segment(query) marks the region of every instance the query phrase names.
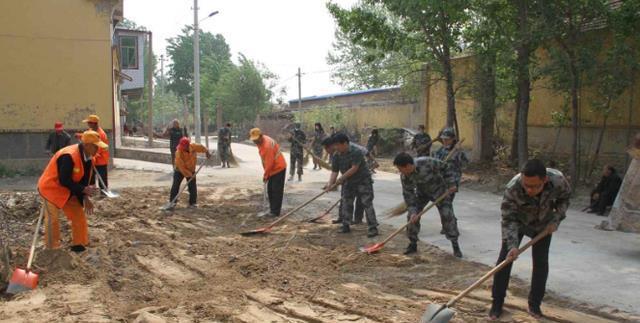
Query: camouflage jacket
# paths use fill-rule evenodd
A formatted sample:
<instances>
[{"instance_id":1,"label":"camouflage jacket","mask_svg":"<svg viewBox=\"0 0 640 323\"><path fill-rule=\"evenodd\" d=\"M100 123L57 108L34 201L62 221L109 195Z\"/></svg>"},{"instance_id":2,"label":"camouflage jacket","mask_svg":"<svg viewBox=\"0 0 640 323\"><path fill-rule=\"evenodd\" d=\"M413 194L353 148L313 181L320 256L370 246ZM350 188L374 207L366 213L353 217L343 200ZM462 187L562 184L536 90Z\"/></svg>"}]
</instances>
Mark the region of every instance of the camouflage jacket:
<instances>
[{"instance_id":1,"label":"camouflage jacket","mask_svg":"<svg viewBox=\"0 0 640 323\"><path fill-rule=\"evenodd\" d=\"M218 144L221 145L229 145L231 142L231 132L229 128L225 127L218 129Z\"/></svg>"},{"instance_id":2,"label":"camouflage jacket","mask_svg":"<svg viewBox=\"0 0 640 323\"><path fill-rule=\"evenodd\" d=\"M566 212L569 206L569 201L571 190L569 183L561 172L555 169L547 168L548 181L545 185L541 193L537 196L531 197L527 195L521 183L521 174L516 175L507 185L504 195L501 207L502 217L502 239L506 242L509 249L518 247L518 238L519 234L535 235L543 230L551 223L559 224L566 216Z\"/></svg>"},{"instance_id":3,"label":"camouflage jacket","mask_svg":"<svg viewBox=\"0 0 640 323\"><path fill-rule=\"evenodd\" d=\"M409 214L414 214L418 212L431 200L435 199L442 194L449 188L455 186L454 175L448 164L434 158L428 157L420 157L413 160L416 167L414 172L407 176L401 174L401 180L404 200L408 208Z\"/></svg>"},{"instance_id":4,"label":"camouflage jacket","mask_svg":"<svg viewBox=\"0 0 640 323\"><path fill-rule=\"evenodd\" d=\"M325 130L316 130L315 129L314 134L312 145L315 148L322 148L322 142L326 137L326 133L323 131Z\"/></svg>"},{"instance_id":5,"label":"camouflage jacket","mask_svg":"<svg viewBox=\"0 0 640 323\"><path fill-rule=\"evenodd\" d=\"M303 131L298 129L294 129L291 133L292 138L288 138L291 143L291 153L296 154L303 154L303 145L306 144L306 135Z\"/></svg>"},{"instance_id":6,"label":"camouflage jacket","mask_svg":"<svg viewBox=\"0 0 640 323\"><path fill-rule=\"evenodd\" d=\"M418 152L427 152L429 151L431 147L432 141L431 137L426 133L422 132L418 132L414 137L411 143L411 149L415 149Z\"/></svg>"},{"instance_id":7,"label":"camouflage jacket","mask_svg":"<svg viewBox=\"0 0 640 323\"><path fill-rule=\"evenodd\" d=\"M345 186L351 186L351 184L356 184L364 180L371 180L371 174L366 164L365 158L364 147L354 144L350 144L349 150L343 154L335 153L332 159L332 171L335 172L346 173L352 166L357 165L359 166L358 171L346 180Z\"/></svg>"},{"instance_id":8,"label":"camouflage jacket","mask_svg":"<svg viewBox=\"0 0 640 323\"><path fill-rule=\"evenodd\" d=\"M456 186L459 186L461 179L462 173L462 169L469 161L465 153L461 150L457 150L447 161L455 175ZM432 153L432 157L441 160L445 160L451 150L451 147L445 147L444 145Z\"/></svg>"}]
</instances>

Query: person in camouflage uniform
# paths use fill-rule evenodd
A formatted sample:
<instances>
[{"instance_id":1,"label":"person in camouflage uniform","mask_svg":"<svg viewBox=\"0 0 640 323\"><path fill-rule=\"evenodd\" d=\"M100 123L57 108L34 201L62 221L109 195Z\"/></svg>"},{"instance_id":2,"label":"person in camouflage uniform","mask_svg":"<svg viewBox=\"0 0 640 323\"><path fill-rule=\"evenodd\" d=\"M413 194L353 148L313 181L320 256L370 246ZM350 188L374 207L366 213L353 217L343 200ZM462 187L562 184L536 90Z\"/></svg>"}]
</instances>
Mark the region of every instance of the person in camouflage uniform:
<instances>
[{"instance_id":1,"label":"person in camouflage uniform","mask_svg":"<svg viewBox=\"0 0 640 323\"><path fill-rule=\"evenodd\" d=\"M410 148L416 151L418 157L429 156L432 143L432 139L425 131L425 125L419 125L419 131L414 137L411 144Z\"/></svg>"},{"instance_id":2,"label":"person in camouflage uniform","mask_svg":"<svg viewBox=\"0 0 640 323\"><path fill-rule=\"evenodd\" d=\"M374 194L371 175L366 165L365 156L360 150L349 144L349 139L345 134L339 133L333 136L333 145L337 151L332 164L332 174L327 189L335 184L343 184L342 193L342 226L339 232L344 233L350 232L350 216L353 212L354 200L360 198L367 219L368 229L367 237L373 237L378 235L377 222L375 212L373 205ZM342 177L338 178L338 173L342 173Z\"/></svg>"},{"instance_id":3,"label":"person in camouflage uniform","mask_svg":"<svg viewBox=\"0 0 640 323\"><path fill-rule=\"evenodd\" d=\"M322 158L323 154L323 148L322 141L326 138L326 134L321 124L322 123L315 123L314 137L312 143L313 152L316 157ZM321 167L317 160L314 157L313 162L314 166L313 170L319 169L320 171Z\"/></svg>"},{"instance_id":4,"label":"person in camouflage uniform","mask_svg":"<svg viewBox=\"0 0 640 323\"><path fill-rule=\"evenodd\" d=\"M502 245L497 264L506 259L516 259L520 242L525 235L532 238L545 230L550 234L532 246L532 252L533 266L532 270L531 287L528 300L529 312L534 318L542 318L542 313L540 307L545 291L549 268L548 263L548 256L552 233L556 231L561 221L566 217L571 191L571 187L562 173L556 169L546 168L543 162L534 158L525 164L520 174L516 175L507 185L501 206L502 220ZM490 319L495 320L500 317L510 278L511 263L495 274L492 290L493 303L489 313Z\"/></svg>"},{"instance_id":5,"label":"person in camouflage uniform","mask_svg":"<svg viewBox=\"0 0 640 323\"><path fill-rule=\"evenodd\" d=\"M294 128L289 137L289 142L291 143L290 158L290 176L289 181L293 180L296 169L297 169L298 179L300 182L303 172L303 164L304 154L303 145L306 144L306 134L300 129L301 125L300 123L295 123Z\"/></svg>"},{"instance_id":6,"label":"person in camouflage uniform","mask_svg":"<svg viewBox=\"0 0 640 323\"><path fill-rule=\"evenodd\" d=\"M231 157L231 124L227 123L224 127L218 130L218 150L222 165L223 169L225 167L230 168L229 161Z\"/></svg>"},{"instance_id":7,"label":"person in camouflage uniform","mask_svg":"<svg viewBox=\"0 0 640 323\"><path fill-rule=\"evenodd\" d=\"M445 160L451 151L457 143L456 135L453 128L444 128L440 135L443 144L437 151L433 152L432 157L441 160ZM462 169L469 161L464 152L460 150L456 150L452 155L447 161L450 167L453 171L455 175L456 186L459 187L461 179L462 173Z\"/></svg>"},{"instance_id":8,"label":"person in camouflage uniform","mask_svg":"<svg viewBox=\"0 0 640 323\"><path fill-rule=\"evenodd\" d=\"M453 172L446 163L430 157L419 157L414 159L411 155L403 152L397 155L394 160L394 165L400 170L403 193L403 197L408 209L408 219L410 223L407 228L407 233L410 243L404 254L411 254L417 252L418 234L420 230L420 219L417 215L430 201L434 201L447 191L452 194L457 190ZM447 239L451 241L453 250L455 256L461 258L462 254L458 242L459 232L457 226L457 221L453 209L451 196L449 196L437 205L440 216L443 231Z\"/></svg>"}]
</instances>

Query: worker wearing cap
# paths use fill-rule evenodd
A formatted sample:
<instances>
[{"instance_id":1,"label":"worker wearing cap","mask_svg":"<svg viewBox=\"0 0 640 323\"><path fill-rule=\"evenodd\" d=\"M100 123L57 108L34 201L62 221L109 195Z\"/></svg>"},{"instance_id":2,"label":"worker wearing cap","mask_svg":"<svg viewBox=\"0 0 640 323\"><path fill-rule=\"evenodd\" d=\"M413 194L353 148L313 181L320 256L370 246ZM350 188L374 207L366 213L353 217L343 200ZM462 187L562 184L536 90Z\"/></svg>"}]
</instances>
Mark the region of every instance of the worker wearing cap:
<instances>
[{"instance_id":1,"label":"worker wearing cap","mask_svg":"<svg viewBox=\"0 0 640 323\"><path fill-rule=\"evenodd\" d=\"M70 135L66 132L64 130L62 122L55 122L54 127L54 132L49 135L45 148L45 152L50 155L55 154L59 150L69 145L71 139Z\"/></svg>"},{"instance_id":2,"label":"worker wearing cap","mask_svg":"<svg viewBox=\"0 0 640 323\"><path fill-rule=\"evenodd\" d=\"M462 174L462 169L469 161L464 152L457 150L447 159L448 155L457 143L457 139L456 134L453 128L448 127L443 129L439 137L442 142L442 146L437 151L433 152L432 158L433 157L443 161L446 159L455 176L456 187L459 187Z\"/></svg>"},{"instance_id":3,"label":"worker wearing cap","mask_svg":"<svg viewBox=\"0 0 640 323\"><path fill-rule=\"evenodd\" d=\"M259 128L250 129L250 139L257 145L264 169L263 182L267 184L267 190L270 206L270 212L269 216L276 217L280 215L283 197L286 171L287 164L280 150L280 146L275 140L268 136L263 134Z\"/></svg>"},{"instance_id":4,"label":"worker wearing cap","mask_svg":"<svg viewBox=\"0 0 640 323\"><path fill-rule=\"evenodd\" d=\"M101 188L108 189L108 172L109 152L108 148L101 148L98 152L95 157L95 165L96 169L104 184L100 183ZM109 141L107 136L105 132L99 125L100 118L96 115L89 115L83 122L87 123L88 127L99 134L101 141L108 145ZM93 177L91 180L94 181Z\"/></svg>"},{"instance_id":5,"label":"worker wearing cap","mask_svg":"<svg viewBox=\"0 0 640 323\"><path fill-rule=\"evenodd\" d=\"M195 143L191 143L188 137L181 138L177 148L176 155L174 163L175 167L172 187L170 193L170 203L174 200L174 204L169 206L171 208L175 207L175 203L174 199L178 194L182 180L186 178L188 182L189 198L189 207L193 208L197 207L197 188L195 175L197 158L197 153L205 153L208 159L211 155L205 146Z\"/></svg>"},{"instance_id":6,"label":"worker wearing cap","mask_svg":"<svg viewBox=\"0 0 640 323\"><path fill-rule=\"evenodd\" d=\"M43 205L44 209L45 245L48 249L60 248L60 234L59 215L61 210L71 223L72 237L72 243L71 250L77 252L83 252L89 243L86 214L91 215L93 211L93 205L89 198L97 191L96 187L91 185L90 179L93 169L92 158L97 154L99 150L108 148L107 144L102 142L98 133L94 131L88 130L81 134L80 143L62 148L52 157L45 169L38 182L38 191L45 201Z\"/></svg>"}]
</instances>

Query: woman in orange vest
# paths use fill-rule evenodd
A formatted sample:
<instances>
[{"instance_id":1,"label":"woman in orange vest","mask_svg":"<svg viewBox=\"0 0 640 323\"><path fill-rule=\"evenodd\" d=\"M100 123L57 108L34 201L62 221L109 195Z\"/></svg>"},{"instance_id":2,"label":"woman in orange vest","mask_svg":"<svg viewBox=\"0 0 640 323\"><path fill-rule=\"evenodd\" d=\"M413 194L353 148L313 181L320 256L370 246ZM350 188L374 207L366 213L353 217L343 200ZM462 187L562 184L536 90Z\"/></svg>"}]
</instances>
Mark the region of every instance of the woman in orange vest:
<instances>
[{"instance_id":1,"label":"woman in orange vest","mask_svg":"<svg viewBox=\"0 0 640 323\"><path fill-rule=\"evenodd\" d=\"M97 171L101 178L104 184L100 183L100 187L104 189L108 189L108 175L109 151L108 147L104 148L100 148L98 152L95 156L94 161ZM87 123L89 130L92 130L98 133L101 141L107 145L109 144L108 136L103 129L99 126L100 118L96 115L89 115L83 122ZM92 183L96 180L91 177L91 181Z\"/></svg>"},{"instance_id":2,"label":"woman in orange vest","mask_svg":"<svg viewBox=\"0 0 640 323\"><path fill-rule=\"evenodd\" d=\"M267 184L267 189L270 207L270 212L269 216L274 217L280 216L284 190L286 170L287 164L280 150L279 144L272 138L263 134L259 128L255 128L250 130L250 139L257 145L264 169L263 182Z\"/></svg>"},{"instance_id":3,"label":"woman in orange vest","mask_svg":"<svg viewBox=\"0 0 640 323\"><path fill-rule=\"evenodd\" d=\"M188 182L189 198L189 207L193 208L197 207L197 188L195 175L197 158L197 153L205 153L208 159L211 155L205 146L195 143L190 143L190 139L186 137L181 138L177 147L175 159L174 163L175 167L173 182L170 194L170 204L168 209L173 209L175 206L174 198L177 196L181 182L186 178Z\"/></svg>"},{"instance_id":4,"label":"woman in orange vest","mask_svg":"<svg viewBox=\"0 0 640 323\"><path fill-rule=\"evenodd\" d=\"M38 191L45 201L43 206L45 210L44 224L45 228L45 246L49 249L60 248L60 234L59 215L62 210L71 223L72 235L72 243L71 250L77 252L83 252L89 243L87 219L85 213L91 215L93 211L93 205L89 198L98 190L92 185L90 179L92 175L93 162L92 160L99 150L108 148L107 144L100 140L100 136L96 131L87 130L80 136L81 143L65 147L57 152L50 160L38 182Z\"/></svg>"}]
</instances>

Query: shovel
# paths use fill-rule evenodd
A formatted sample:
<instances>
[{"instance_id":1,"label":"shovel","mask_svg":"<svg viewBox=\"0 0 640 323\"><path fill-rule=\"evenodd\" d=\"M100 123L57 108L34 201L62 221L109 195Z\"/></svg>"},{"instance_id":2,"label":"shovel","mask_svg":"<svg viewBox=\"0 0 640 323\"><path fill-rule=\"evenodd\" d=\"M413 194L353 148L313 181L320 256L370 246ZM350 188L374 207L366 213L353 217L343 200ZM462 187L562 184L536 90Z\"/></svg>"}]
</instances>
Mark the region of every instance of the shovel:
<instances>
[{"instance_id":1,"label":"shovel","mask_svg":"<svg viewBox=\"0 0 640 323\"><path fill-rule=\"evenodd\" d=\"M454 297L447 303L442 305L433 304L429 304L421 319L420 323L444 323L449 322L456 313L451 308L455 303L467 295L473 290L506 266L515 260L507 258L488 272L477 281L460 293ZM525 251L540 240L546 237L550 233L548 230L544 230L518 250L517 256Z\"/></svg>"},{"instance_id":2,"label":"shovel","mask_svg":"<svg viewBox=\"0 0 640 323\"><path fill-rule=\"evenodd\" d=\"M167 204L161 207L160 209L164 211L169 211L173 209L176 205L176 203L175 203L177 199L184 191L188 186L190 182L194 179L199 172L204 166L208 160L210 158L206 158L199 166L195 173L193 175L186 183L176 196Z\"/></svg>"},{"instance_id":3,"label":"shovel","mask_svg":"<svg viewBox=\"0 0 640 323\"><path fill-rule=\"evenodd\" d=\"M16 268L13 273L10 280L9 285L6 290L6 293L13 295L26 291L35 289L38 283L39 275L31 271L31 267L35 253L35 248L41 223L44 216L45 209L47 206L45 201L45 203L41 209L39 217L36 226L26 268L24 269Z\"/></svg>"},{"instance_id":4,"label":"shovel","mask_svg":"<svg viewBox=\"0 0 640 323\"><path fill-rule=\"evenodd\" d=\"M108 189L107 185L104 182L101 176L94 165L93 166L93 170L95 173L96 177L103 188L101 190L102 193L109 198L116 198L120 196L119 194L112 191ZM100 187L100 184L95 186Z\"/></svg>"},{"instance_id":5,"label":"shovel","mask_svg":"<svg viewBox=\"0 0 640 323\"><path fill-rule=\"evenodd\" d=\"M285 214L281 216L269 225L268 226L241 233L241 235L246 236L256 235L258 234L269 233L273 227L297 211L303 208L323 195L330 191L330 190L337 185L334 185L328 189L323 191L309 200L298 206L292 210Z\"/></svg>"},{"instance_id":6,"label":"shovel","mask_svg":"<svg viewBox=\"0 0 640 323\"><path fill-rule=\"evenodd\" d=\"M332 205L331 205L329 209L328 209L320 215L309 220L306 222L314 223L318 223L315 221L317 221L325 217L326 216L339 204L342 199L340 198Z\"/></svg>"},{"instance_id":7,"label":"shovel","mask_svg":"<svg viewBox=\"0 0 640 323\"><path fill-rule=\"evenodd\" d=\"M385 244L396 236L401 232L406 229L406 228L411 222L407 220L407 223L398 229L381 242L372 245L359 248L360 251L370 254L375 253L384 247ZM436 205L449 196L450 192L448 191L440 196L433 202L422 210L417 216L419 218L423 215L430 209Z\"/></svg>"}]
</instances>

